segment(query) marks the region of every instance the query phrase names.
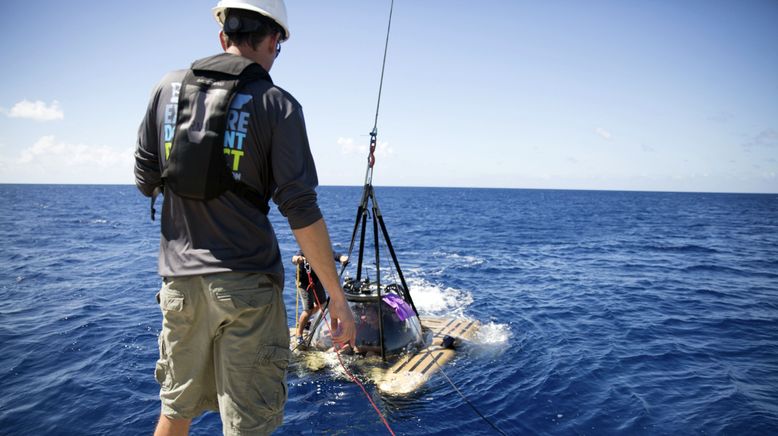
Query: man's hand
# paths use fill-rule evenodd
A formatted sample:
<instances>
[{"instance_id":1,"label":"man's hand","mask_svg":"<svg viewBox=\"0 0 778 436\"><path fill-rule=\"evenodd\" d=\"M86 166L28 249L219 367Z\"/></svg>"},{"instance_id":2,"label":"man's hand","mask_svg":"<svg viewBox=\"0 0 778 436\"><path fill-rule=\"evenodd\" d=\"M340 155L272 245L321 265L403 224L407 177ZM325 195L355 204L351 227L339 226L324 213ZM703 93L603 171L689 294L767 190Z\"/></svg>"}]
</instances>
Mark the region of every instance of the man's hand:
<instances>
[{"instance_id":1,"label":"man's hand","mask_svg":"<svg viewBox=\"0 0 778 436\"><path fill-rule=\"evenodd\" d=\"M353 314L349 307L333 262L334 256L326 225L323 219L319 220L303 228L292 229L299 246L305 257L319 278L330 297L329 310L331 318L331 331L333 342L343 345L355 345L356 339L356 328Z\"/></svg>"},{"instance_id":2,"label":"man's hand","mask_svg":"<svg viewBox=\"0 0 778 436\"><path fill-rule=\"evenodd\" d=\"M331 330L333 345L337 344L336 349L341 348L346 345L355 346L356 342L356 328L353 313L345 300L336 300L330 299L328 310L330 314Z\"/></svg>"}]
</instances>

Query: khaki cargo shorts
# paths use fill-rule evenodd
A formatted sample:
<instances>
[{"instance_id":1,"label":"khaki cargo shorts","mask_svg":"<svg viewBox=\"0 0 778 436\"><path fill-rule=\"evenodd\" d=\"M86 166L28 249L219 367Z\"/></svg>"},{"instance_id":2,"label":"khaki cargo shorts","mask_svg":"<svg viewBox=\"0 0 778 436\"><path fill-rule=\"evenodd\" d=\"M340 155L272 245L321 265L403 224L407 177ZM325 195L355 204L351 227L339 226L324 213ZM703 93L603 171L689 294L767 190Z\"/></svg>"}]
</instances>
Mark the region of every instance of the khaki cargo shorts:
<instances>
[{"instance_id":1,"label":"khaki cargo shorts","mask_svg":"<svg viewBox=\"0 0 778 436\"><path fill-rule=\"evenodd\" d=\"M222 419L224 434L269 434L283 422L283 408L287 398L286 372L290 357L289 340L286 312L280 289L264 274L228 272L201 276L165 278L158 299L163 317L162 329L159 335L159 357L154 375L161 386L160 395L163 415L173 419L191 419L208 410L219 411Z\"/></svg>"}]
</instances>

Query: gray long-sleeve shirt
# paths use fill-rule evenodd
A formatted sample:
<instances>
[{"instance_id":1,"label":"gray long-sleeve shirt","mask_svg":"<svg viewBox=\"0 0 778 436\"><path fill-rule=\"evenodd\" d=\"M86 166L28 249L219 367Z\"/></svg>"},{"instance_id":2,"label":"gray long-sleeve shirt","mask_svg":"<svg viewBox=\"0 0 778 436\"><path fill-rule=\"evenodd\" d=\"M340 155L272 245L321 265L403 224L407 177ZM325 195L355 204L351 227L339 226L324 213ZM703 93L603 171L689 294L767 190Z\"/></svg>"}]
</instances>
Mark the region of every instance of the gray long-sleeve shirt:
<instances>
[{"instance_id":1,"label":"gray long-sleeve shirt","mask_svg":"<svg viewBox=\"0 0 778 436\"><path fill-rule=\"evenodd\" d=\"M301 106L289 93L267 81L256 81L237 91L230 109L225 137L225 155L235 177L258 192L272 194L272 198L293 229L306 227L322 217L316 201L317 174L310 150ZM159 274L165 277L198 275L227 271L261 272L271 274L277 283L283 284L283 267L276 237L269 219L256 207L238 195L229 191L217 198L207 201L192 200L180 197L166 190L162 208ZM139 129L135 169L136 185L148 197L160 183L162 170L169 151L174 130L179 90L186 70L170 72L155 88L146 114Z\"/></svg>"}]
</instances>

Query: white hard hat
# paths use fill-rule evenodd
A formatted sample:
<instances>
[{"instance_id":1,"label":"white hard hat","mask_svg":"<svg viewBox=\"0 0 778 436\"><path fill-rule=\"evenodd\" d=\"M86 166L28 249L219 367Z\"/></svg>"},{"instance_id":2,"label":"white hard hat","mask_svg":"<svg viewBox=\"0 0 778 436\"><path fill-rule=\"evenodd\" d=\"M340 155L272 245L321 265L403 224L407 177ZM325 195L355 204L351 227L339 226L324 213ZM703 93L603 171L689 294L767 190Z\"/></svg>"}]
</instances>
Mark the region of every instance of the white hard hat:
<instances>
[{"instance_id":1,"label":"white hard hat","mask_svg":"<svg viewBox=\"0 0 778 436\"><path fill-rule=\"evenodd\" d=\"M221 0L212 10L215 18L221 27L224 25L225 9L242 9L256 12L272 19L283 28L285 35L283 40L287 40L290 34L287 22L287 14L285 4L283 0Z\"/></svg>"}]
</instances>

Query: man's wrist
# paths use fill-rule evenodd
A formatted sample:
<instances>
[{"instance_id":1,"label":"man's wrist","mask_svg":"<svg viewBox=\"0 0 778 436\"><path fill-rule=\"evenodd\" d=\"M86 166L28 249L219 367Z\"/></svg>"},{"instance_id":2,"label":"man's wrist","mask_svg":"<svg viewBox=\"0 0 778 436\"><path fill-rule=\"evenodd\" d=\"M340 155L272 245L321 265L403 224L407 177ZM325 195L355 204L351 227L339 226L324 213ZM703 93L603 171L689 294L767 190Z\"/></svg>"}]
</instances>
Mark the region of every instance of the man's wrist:
<instances>
[{"instance_id":1,"label":"man's wrist","mask_svg":"<svg viewBox=\"0 0 778 436\"><path fill-rule=\"evenodd\" d=\"M334 302L337 303L341 303L345 301L346 300L344 292L340 286L335 290L329 292L330 299Z\"/></svg>"}]
</instances>

